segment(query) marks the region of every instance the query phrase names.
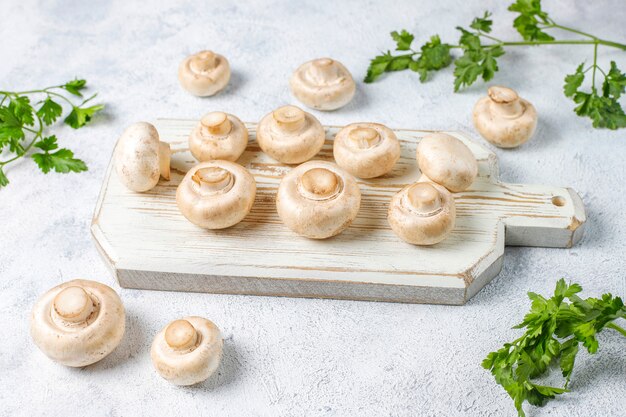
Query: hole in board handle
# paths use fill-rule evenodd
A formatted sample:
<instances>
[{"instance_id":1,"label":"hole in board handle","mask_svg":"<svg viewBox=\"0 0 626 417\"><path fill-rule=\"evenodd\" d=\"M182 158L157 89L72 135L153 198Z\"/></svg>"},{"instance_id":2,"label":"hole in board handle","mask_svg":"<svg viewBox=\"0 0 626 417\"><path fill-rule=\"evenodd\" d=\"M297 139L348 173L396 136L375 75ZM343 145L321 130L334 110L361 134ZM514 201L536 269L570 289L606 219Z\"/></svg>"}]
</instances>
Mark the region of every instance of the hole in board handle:
<instances>
[{"instance_id":1,"label":"hole in board handle","mask_svg":"<svg viewBox=\"0 0 626 417\"><path fill-rule=\"evenodd\" d=\"M552 204L558 207L563 207L565 204L566 206L566 200L564 197L560 196L553 196L551 202L552 200Z\"/></svg>"}]
</instances>

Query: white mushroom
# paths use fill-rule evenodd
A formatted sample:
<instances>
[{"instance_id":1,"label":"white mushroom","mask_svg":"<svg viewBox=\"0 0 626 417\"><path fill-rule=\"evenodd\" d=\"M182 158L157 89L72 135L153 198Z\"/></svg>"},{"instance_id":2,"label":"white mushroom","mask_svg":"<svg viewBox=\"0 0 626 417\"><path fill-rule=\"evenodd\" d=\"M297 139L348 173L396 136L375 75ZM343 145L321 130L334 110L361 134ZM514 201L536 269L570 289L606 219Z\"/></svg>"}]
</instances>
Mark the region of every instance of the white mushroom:
<instances>
[{"instance_id":1,"label":"white mushroom","mask_svg":"<svg viewBox=\"0 0 626 417\"><path fill-rule=\"evenodd\" d=\"M144 192L156 187L160 177L170 180L170 159L171 153L169 144L159 140L159 135L156 129L152 124L145 122L138 122L128 127L122 134L118 141L115 151L115 166L119 179L128 189L138 192Z\"/></svg>"},{"instance_id":2,"label":"white mushroom","mask_svg":"<svg viewBox=\"0 0 626 417\"><path fill-rule=\"evenodd\" d=\"M325 161L310 161L295 168L285 175L281 181L276 198L277 211L283 223L293 231L300 235L315 239L324 239L339 234L350 225L357 215L360 205L361 193L355 179L336 165Z\"/></svg>"},{"instance_id":3,"label":"white mushroom","mask_svg":"<svg viewBox=\"0 0 626 417\"><path fill-rule=\"evenodd\" d=\"M154 367L161 376L172 384L183 386L192 385L206 380L218 367L222 356L223 340L219 328L212 322L204 318L192 316L173 321L156 335L151 348L151 356Z\"/></svg>"},{"instance_id":4,"label":"white mushroom","mask_svg":"<svg viewBox=\"0 0 626 417\"><path fill-rule=\"evenodd\" d=\"M288 164L297 164L307 161L317 154L323 146L325 141L325 130L315 117L295 106L283 106L266 115L260 122L257 128L257 142L263 151L276 160Z\"/></svg>"},{"instance_id":5,"label":"white mushroom","mask_svg":"<svg viewBox=\"0 0 626 417\"><path fill-rule=\"evenodd\" d=\"M30 330L34 343L51 359L66 366L81 367L92 364L104 358L118 346L124 334L125 328L125 312L122 302L116 292L104 284L87 280L72 280L51 289L39 298L33 308L31 315Z\"/></svg>"},{"instance_id":6,"label":"white mushroom","mask_svg":"<svg viewBox=\"0 0 626 417\"><path fill-rule=\"evenodd\" d=\"M178 76L181 86L190 93L197 96L212 96L224 88L229 82L231 73L228 60L223 56L208 50L204 50L187 57L181 62L178 72Z\"/></svg>"},{"instance_id":7,"label":"white mushroom","mask_svg":"<svg viewBox=\"0 0 626 417\"><path fill-rule=\"evenodd\" d=\"M176 202L182 214L191 222L200 227L208 229L220 229L232 226L240 222L250 211L254 203L256 192L256 184L254 178L244 167L232 162L220 160L215 160L201 163L189 170L179 185L176 194Z\"/></svg>"},{"instance_id":8,"label":"white mushroom","mask_svg":"<svg viewBox=\"0 0 626 417\"><path fill-rule=\"evenodd\" d=\"M196 128L192 132L189 138L189 148L194 157L201 162L218 159L231 161L235 161L239 158L246 148L248 141L248 131L240 119L231 114L220 112L211 112L202 117Z\"/></svg>"},{"instance_id":9,"label":"white mushroom","mask_svg":"<svg viewBox=\"0 0 626 417\"><path fill-rule=\"evenodd\" d=\"M445 133L434 133L426 136L420 141L417 147L417 159L418 165L423 174L433 181L445 187L452 192L459 192L465 190L471 186L477 175L478 171L478 165L475 157L471 150L462 142L458 139Z\"/></svg>"},{"instance_id":10,"label":"white mushroom","mask_svg":"<svg viewBox=\"0 0 626 417\"><path fill-rule=\"evenodd\" d=\"M351 74L340 62L327 58L320 58L304 63L295 71L290 79L290 85L292 93L296 98L307 106L319 110L334 110L344 106L352 99L355 93L356 86Z\"/></svg>"},{"instance_id":11,"label":"white mushroom","mask_svg":"<svg viewBox=\"0 0 626 417\"><path fill-rule=\"evenodd\" d=\"M355 123L342 128L335 136L333 148L334 157L338 165L353 175L362 178L372 178L381 176L392 170L400 156L400 143L392 130L383 125L374 123Z\"/></svg>"},{"instance_id":12,"label":"white mushroom","mask_svg":"<svg viewBox=\"0 0 626 417\"><path fill-rule=\"evenodd\" d=\"M497 146L504 148L518 147L532 137L537 125L537 114L533 104L518 96L517 92L509 88L500 86L493 86L488 89L488 96L481 98L474 107L473 116L475 127L485 139Z\"/></svg>"},{"instance_id":13,"label":"white mushroom","mask_svg":"<svg viewBox=\"0 0 626 417\"><path fill-rule=\"evenodd\" d=\"M425 182L417 182L404 188L394 195L391 201L388 212L388 221L394 233L406 242L417 245L433 245L442 241L448 236L454 227L456 214L454 200L448 190L438 184Z\"/></svg>"}]
</instances>

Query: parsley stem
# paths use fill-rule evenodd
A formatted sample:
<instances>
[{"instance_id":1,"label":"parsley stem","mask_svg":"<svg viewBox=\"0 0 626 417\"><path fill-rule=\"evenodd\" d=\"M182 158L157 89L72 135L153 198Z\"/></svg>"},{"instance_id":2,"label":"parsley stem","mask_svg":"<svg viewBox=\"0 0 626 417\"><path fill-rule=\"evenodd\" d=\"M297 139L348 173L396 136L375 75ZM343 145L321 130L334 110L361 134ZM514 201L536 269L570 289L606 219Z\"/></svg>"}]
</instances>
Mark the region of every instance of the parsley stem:
<instances>
[{"instance_id":1,"label":"parsley stem","mask_svg":"<svg viewBox=\"0 0 626 417\"><path fill-rule=\"evenodd\" d=\"M564 26L552 22L551 25L546 27L547 28L551 28L549 27L555 28L574 33L587 37L591 38L595 40L600 40L595 36L590 34L579 30Z\"/></svg>"},{"instance_id":2,"label":"parsley stem","mask_svg":"<svg viewBox=\"0 0 626 417\"><path fill-rule=\"evenodd\" d=\"M623 328L611 322L606 325L607 328L610 328L615 330L622 334L625 338L626 336L626 329Z\"/></svg>"},{"instance_id":3,"label":"parsley stem","mask_svg":"<svg viewBox=\"0 0 626 417\"><path fill-rule=\"evenodd\" d=\"M595 91L596 70L597 66L597 52L598 46L597 42L594 46L593 66L592 75L592 90Z\"/></svg>"}]
</instances>

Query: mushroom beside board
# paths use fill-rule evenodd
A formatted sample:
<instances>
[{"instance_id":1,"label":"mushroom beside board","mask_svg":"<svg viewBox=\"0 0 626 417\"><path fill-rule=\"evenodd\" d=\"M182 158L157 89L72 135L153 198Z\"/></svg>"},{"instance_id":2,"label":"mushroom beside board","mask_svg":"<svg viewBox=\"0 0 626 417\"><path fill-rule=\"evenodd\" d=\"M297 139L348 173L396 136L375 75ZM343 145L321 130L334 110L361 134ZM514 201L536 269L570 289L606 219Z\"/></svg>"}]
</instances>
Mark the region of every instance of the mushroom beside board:
<instances>
[{"instance_id":1,"label":"mushroom beside board","mask_svg":"<svg viewBox=\"0 0 626 417\"><path fill-rule=\"evenodd\" d=\"M344 127L336 134L333 145L333 155L338 165L353 175L362 178L372 178L381 176L392 170L400 156L400 144L394 132L386 126L375 123L355 123Z\"/></svg>"},{"instance_id":2,"label":"mushroom beside board","mask_svg":"<svg viewBox=\"0 0 626 417\"><path fill-rule=\"evenodd\" d=\"M230 79L231 74L229 62L225 57L210 50L204 50L187 57L181 63L179 67L178 74L179 81L182 87L191 94L198 96L205 97L214 95L226 87Z\"/></svg>"},{"instance_id":3,"label":"mushroom beside board","mask_svg":"<svg viewBox=\"0 0 626 417\"><path fill-rule=\"evenodd\" d=\"M347 228L357 216L360 207L361 195L358 184L352 176L333 163L322 161L309 161L293 169L285 175L281 181L276 198L276 205L279 216L284 224L297 234L314 239L324 239L337 235Z\"/></svg>"},{"instance_id":4,"label":"mushroom beside board","mask_svg":"<svg viewBox=\"0 0 626 417\"><path fill-rule=\"evenodd\" d=\"M476 104L473 111L473 120L476 128L484 138L494 145L504 148L513 148L519 146L529 140L533 135L537 125L537 114L533 104L518 96L515 90L500 86L493 86L488 89L488 95L480 99Z\"/></svg>"},{"instance_id":5,"label":"mushroom beside board","mask_svg":"<svg viewBox=\"0 0 626 417\"><path fill-rule=\"evenodd\" d=\"M211 321L201 317L192 316L173 321L157 334L152 344L151 351L152 362L159 375L171 383L180 386L186 386L196 384L205 380L217 370L221 360L223 348L223 341L219 328Z\"/></svg>"},{"instance_id":6,"label":"mushroom beside board","mask_svg":"<svg viewBox=\"0 0 626 417\"><path fill-rule=\"evenodd\" d=\"M193 156L198 160L202 162L219 159L220 160L236 161L245 150L248 143L248 131L242 121L234 115L217 111L204 115L189 137L189 148Z\"/></svg>"},{"instance_id":7,"label":"mushroom beside board","mask_svg":"<svg viewBox=\"0 0 626 417\"><path fill-rule=\"evenodd\" d=\"M351 74L344 65L337 61L329 58L320 58L305 63L298 67L290 79L290 85L292 93L296 98L307 106L314 109L327 111L334 110L344 106L351 101L355 93L356 85Z\"/></svg>"},{"instance_id":8,"label":"mushroom beside board","mask_svg":"<svg viewBox=\"0 0 626 417\"><path fill-rule=\"evenodd\" d=\"M171 151L168 143L160 141L158 131L152 124L145 122L137 122L125 129L118 141L114 154L116 172L120 180L128 189L138 192L148 191L155 187L161 177L170 180L170 165Z\"/></svg>"},{"instance_id":9,"label":"mushroom beside board","mask_svg":"<svg viewBox=\"0 0 626 417\"><path fill-rule=\"evenodd\" d=\"M37 347L51 359L66 366L81 367L95 363L110 354L119 344L125 332L125 311L121 300L115 291L106 285L91 280L72 280L51 289L39 298L32 310L30 325L31 336Z\"/></svg>"}]
</instances>

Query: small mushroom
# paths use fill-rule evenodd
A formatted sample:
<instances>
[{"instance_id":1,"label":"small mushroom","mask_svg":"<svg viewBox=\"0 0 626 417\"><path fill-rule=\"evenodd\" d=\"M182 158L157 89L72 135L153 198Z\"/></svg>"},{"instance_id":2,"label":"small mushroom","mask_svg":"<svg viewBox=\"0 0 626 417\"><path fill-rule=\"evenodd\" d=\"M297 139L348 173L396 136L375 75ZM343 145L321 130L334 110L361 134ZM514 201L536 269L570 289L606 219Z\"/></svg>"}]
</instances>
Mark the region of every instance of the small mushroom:
<instances>
[{"instance_id":1,"label":"small mushroom","mask_svg":"<svg viewBox=\"0 0 626 417\"><path fill-rule=\"evenodd\" d=\"M116 171L120 180L128 189L138 192L145 192L155 187L162 176L165 180L170 180L170 159L171 153L169 144L159 140L159 135L156 129L152 124L145 122L139 122L131 125L123 132L117 143L115 153L115 163Z\"/></svg>"},{"instance_id":2,"label":"small mushroom","mask_svg":"<svg viewBox=\"0 0 626 417\"><path fill-rule=\"evenodd\" d=\"M356 86L352 76L345 66L339 62L329 58L320 58L302 64L293 74L290 80L291 91L296 98L307 106L319 110L334 110L344 106L352 99L355 93Z\"/></svg>"},{"instance_id":3,"label":"small mushroom","mask_svg":"<svg viewBox=\"0 0 626 417\"><path fill-rule=\"evenodd\" d=\"M73 280L52 288L39 298L32 310L30 328L31 335L37 347L51 359L66 366L81 367L92 364L104 358L118 346L125 332L125 311L121 300L115 291L106 285L91 280Z\"/></svg>"},{"instance_id":4,"label":"small mushroom","mask_svg":"<svg viewBox=\"0 0 626 417\"><path fill-rule=\"evenodd\" d=\"M418 182L403 188L393 196L388 211L388 221L395 234L403 240L414 245L433 245L442 241L448 236L454 227L456 213L454 200L448 190L438 184L426 182Z\"/></svg>"},{"instance_id":5,"label":"small mushroom","mask_svg":"<svg viewBox=\"0 0 626 417\"><path fill-rule=\"evenodd\" d=\"M360 205L361 194L357 182L351 175L332 163L324 161L309 161L293 169L282 178L276 198L276 202L278 214L284 224L297 234L314 239L325 239L339 234L350 225L357 215Z\"/></svg>"},{"instance_id":6,"label":"small mushroom","mask_svg":"<svg viewBox=\"0 0 626 417\"><path fill-rule=\"evenodd\" d=\"M204 50L185 58L181 63L179 67L178 74L179 82L183 88L193 95L205 97L214 95L225 87L229 82L231 73L228 60L223 56L208 50Z\"/></svg>"},{"instance_id":7,"label":"small mushroom","mask_svg":"<svg viewBox=\"0 0 626 417\"><path fill-rule=\"evenodd\" d=\"M333 151L334 157L338 165L353 175L362 178L372 178L381 176L392 170L400 156L400 144L394 132L390 129L383 125L374 123L355 123L345 127L337 133L334 140Z\"/></svg>"},{"instance_id":8,"label":"small mushroom","mask_svg":"<svg viewBox=\"0 0 626 417\"><path fill-rule=\"evenodd\" d=\"M240 119L231 114L220 112L211 112L202 117L196 128L192 132L189 138L189 148L194 157L201 162L218 159L232 161L236 161L244 151L248 142L248 131Z\"/></svg>"},{"instance_id":9,"label":"small mushroom","mask_svg":"<svg viewBox=\"0 0 626 417\"><path fill-rule=\"evenodd\" d=\"M533 104L518 96L517 92L509 88L500 86L493 86L488 89L488 96L481 98L476 104L473 111L473 119L476 128L484 138L494 145L504 148L513 148L525 143L534 133L537 123L537 114Z\"/></svg>"},{"instance_id":10,"label":"small mushroom","mask_svg":"<svg viewBox=\"0 0 626 417\"><path fill-rule=\"evenodd\" d=\"M420 141L417 147L417 159L418 165L423 174L433 181L445 187L452 192L459 192L465 190L471 186L477 175L478 171L478 165L475 157L471 150L462 142L458 139L445 133L434 133L426 136Z\"/></svg>"},{"instance_id":11,"label":"small mushroom","mask_svg":"<svg viewBox=\"0 0 626 417\"><path fill-rule=\"evenodd\" d=\"M312 115L295 106L283 106L266 115L260 122L257 128L257 141L262 150L271 157L278 161L288 164L297 164L307 161L317 154L323 146L325 141L325 131L319 121Z\"/></svg>"},{"instance_id":12,"label":"small mushroom","mask_svg":"<svg viewBox=\"0 0 626 417\"><path fill-rule=\"evenodd\" d=\"M253 176L242 166L229 161L214 160L201 163L189 170L177 188L176 199L180 211L189 221L200 227L208 229L223 229L239 223L250 211L254 203L256 192L256 184Z\"/></svg>"},{"instance_id":13,"label":"small mushroom","mask_svg":"<svg viewBox=\"0 0 626 417\"><path fill-rule=\"evenodd\" d=\"M151 351L151 356L154 367L161 376L172 384L183 386L192 385L203 381L216 371L221 360L223 347L223 340L219 328L212 322L204 318L192 316L173 321L157 334L152 344Z\"/></svg>"}]
</instances>

